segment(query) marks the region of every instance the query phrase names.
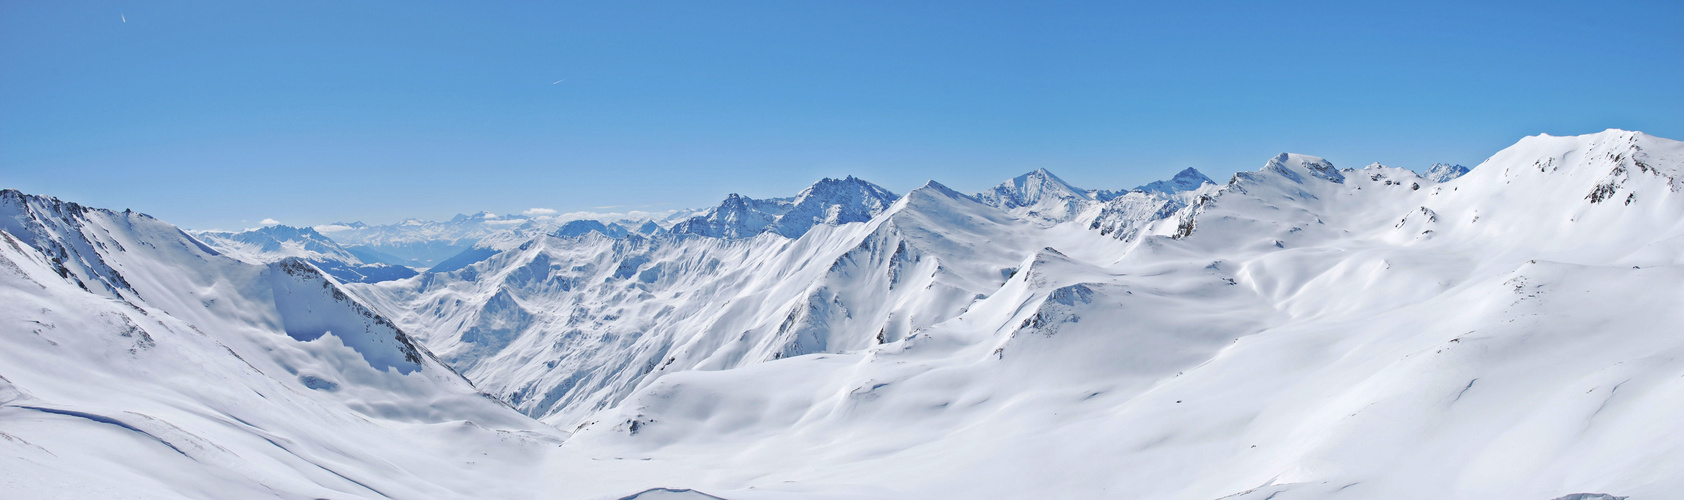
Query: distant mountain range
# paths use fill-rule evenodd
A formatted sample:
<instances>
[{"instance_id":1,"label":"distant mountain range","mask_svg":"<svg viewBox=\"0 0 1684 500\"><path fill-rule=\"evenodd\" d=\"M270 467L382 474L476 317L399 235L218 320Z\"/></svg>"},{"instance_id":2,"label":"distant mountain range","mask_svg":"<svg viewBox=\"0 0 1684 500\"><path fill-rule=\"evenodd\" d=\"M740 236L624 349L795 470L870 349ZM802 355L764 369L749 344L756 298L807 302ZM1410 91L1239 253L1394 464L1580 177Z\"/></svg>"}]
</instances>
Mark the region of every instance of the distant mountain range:
<instances>
[{"instance_id":1,"label":"distant mountain range","mask_svg":"<svg viewBox=\"0 0 1684 500\"><path fill-rule=\"evenodd\" d=\"M141 213L109 211L10 190L0 191L0 484L8 497L271 498L885 498L1491 499L1586 500L1669 498L1684 487L1684 467L1676 459L1684 425L1684 203L1684 143L1612 129L1588 136L1529 136L1473 168L1438 164L1423 173L1378 164L1343 169L1320 157L1284 152L1218 183L1191 168L1134 189L1080 189L1041 169L967 195L934 181L900 195L858 178L824 179L786 199L729 195L717 206L654 220L560 220L478 214L449 221L189 233Z\"/></svg>"}]
</instances>

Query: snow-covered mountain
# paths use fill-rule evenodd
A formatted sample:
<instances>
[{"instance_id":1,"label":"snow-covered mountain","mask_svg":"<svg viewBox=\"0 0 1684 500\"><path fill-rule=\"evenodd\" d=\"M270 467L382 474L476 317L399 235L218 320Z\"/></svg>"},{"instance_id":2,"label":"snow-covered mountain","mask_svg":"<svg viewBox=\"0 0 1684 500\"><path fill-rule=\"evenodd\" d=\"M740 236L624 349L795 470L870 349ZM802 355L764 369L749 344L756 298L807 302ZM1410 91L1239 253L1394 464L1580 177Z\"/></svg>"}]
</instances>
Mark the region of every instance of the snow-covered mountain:
<instances>
[{"instance_id":1,"label":"snow-covered mountain","mask_svg":"<svg viewBox=\"0 0 1684 500\"><path fill-rule=\"evenodd\" d=\"M1684 270L1684 143L1612 129L1580 137L1528 137L1458 177L1376 165L1344 170L1319 157L1283 153L1218 185L1194 170L1126 192L1082 191L1041 170L972 197L933 182L897 198L856 179L826 180L792 199L752 200L738 196L671 231L598 222L487 234L451 264L406 280L339 285L296 258L260 266L226 259L158 221L12 194L38 206L5 219L7 266L3 330L0 389L94 408L7 402L0 410L4 481L45 490L88 474L142 478L160 496L216 497L278 483L283 496L398 498L546 496L568 498L805 498L1574 499L1664 499L1684 487L1684 336ZM149 421L119 411L146 413L243 459L183 470L234 470L200 481L167 474L175 453L131 432ZM228 390L199 390L191 362L147 359L126 327L82 328L99 311L128 311L136 323L204 333L149 337L211 361ZM309 475L273 451L247 427L285 436L270 442L341 475ZM87 444L95 431L141 438L135 446L107 449ZM67 372L127 369L115 390ZM41 237L69 226L93 237ZM114 419L107 421L24 407L63 409ZM147 430L181 451L179 434ZM106 334L69 336L45 323ZM534 425L476 390L554 428ZM409 337L419 363L397 354ZM298 397L261 392L282 385Z\"/></svg>"},{"instance_id":2,"label":"snow-covered mountain","mask_svg":"<svg viewBox=\"0 0 1684 500\"><path fill-rule=\"evenodd\" d=\"M501 483L531 470L526 460L559 441L563 434L530 422L489 398L400 329L303 259L292 257L262 265L226 257L175 227L139 213L106 211L5 189L0 196L0 424L0 482L7 498L324 498L466 498L515 493ZM458 476L465 459L489 465L483 479ZM479 453L484 442L506 443L492 456Z\"/></svg>"},{"instance_id":3,"label":"snow-covered mountain","mask_svg":"<svg viewBox=\"0 0 1684 500\"><path fill-rule=\"evenodd\" d=\"M1043 168L1008 180L992 189L972 196L979 202L1005 211L1017 217L1041 222L1045 224L1058 224L1080 219L1095 224L1095 228L1117 225L1118 214L1135 211L1135 207L1141 205L1160 205L1162 201L1186 199L1186 194L1215 183L1195 169L1189 167L1169 179L1156 181L1128 190L1082 189L1069 184ZM1110 203L1131 194L1137 195L1121 202Z\"/></svg>"},{"instance_id":4,"label":"snow-covered mountain","mask_svg":"<svg viewBox=\"0 0 1684 500\"><path fill-rule=\"evenodd\" d=\"M1170 194L1196 190L1206 185L1214 184L1216 183L1194 168L1188 168L1179 172L1170 179L1152 182L1136 188L1135 191L1142 191L1151 193Z\"/></svg>"},{"instance_id":5,"label":"snow-covered mountain","mask_svg":"<svg viewBox=\"0 0 1684 500\"><path fill-rule=\"evenodd\" d=\"M576 223L592 223L627 231L633 227L646 234L663 231L669 226L687 220L700 210L668 210L660 212L640 212L600 214L576 213L543 215L509 214L501 215L484 211L471 215L458 214L449 221L433 221L418 219L408 219L396 224L382 225L368 225L361 222L327 224L311 228L343 245L344 250L366 263L384 263L423 269L448 261L470 251L483 240L507 233L528 237L544 232L578 230Z\"/></svg>"},{"instance_id":6,"label":"snow-covered mountain","mask_svg":"<svg viewBox=\"0 0 1684 500\"><path fill-rule=\"evenodd\" d=\"M815 225L834 225L866 221L884 211L896 199L896 195L874 184L849 176L843 179L823 179L791 198L756 199L730 194L720 205L692 218L677 223L669 230L674 233L723 238L745 238L764 233L772 233L790 237L799 237Z\"/></svg>"},{"instance_id":7,"label":"snow-covered mountain","mask_svg":"<svg viewBox=\"0 0 1684 500\"><path fill-rule=\"evenodd\" d=\"M328 224L314 228L362 257L385 263L420 268L426 268L469 249L481 239L503 230L531 229L541 225L540 221L519 214L501 215L481 211L473 215L457 215L448 221L434 221L411 219L388 225L369 225L359 222Z\"/></svg>"},{"instance_id":8,"label":"snow-covered mountain","mask_svg":"<svg viewBox=\"0 0 1684 500\"><path fill-rule=\"evenodd\" d=\"M1042 168L1008 180L990 190L975 194L974 198L983 204L1000 209L1019 217L1035 219L1056 223L1070 220L1095 200L1094 196L1088 192L1070 185L1047 170Z\"/></svg>"},{"instance_id":9,"label":"snow-covered mountain","mask_svg":"<svg viewBox=\"0 0 1684 500\"><path fill-rule=\"evenodd\" d=\"M1441 163L1436 163L1429 168L1425 173L1421 174L1422 177L1435 182L1446 182L1466 174L1470 171L1466 166Z\"/></svg>"},{"instance_id":10,"label":"snow-covered mountain","mask_svg":"<svg viewBox=\"0 0 1684 500\"><path fill-rule=\"evenodd\" d=\"M249 263L265 264L289 258L303 259L342 282L376 282L407 278L418 274L410 268L379 262L365 262L362 258L311 228L275 225L239 232L198 231L192 234L224 255Z\"/></svg>"},{"instance_id":11,"label":"snow-covered mountain","mask_svg":"<svg viewBox=\"0 0 1684 500\"><path fill-rule=\"evenodd\" d=\"M1667 305L1677 300L1684 241L1683 144L1621 130L1587 136L1527 138L1456 180L1439 184L1401 169L1338 170L1321 158L1284 154L1150 223L1126 245L1018 223L945 217L943 227L966 221L988 238L995 253L948 254L946 249L919 246L940 271L1011 266L953 316L879 344L722 370L682 372L658 378L609 411L594 413L566 446L655 458L718 456L736 470L788 471L767 480L720 481L714 490L763 491L786 479L855 496L997 498L1043 495L1142 498L1603 498L1578 492L1665 499L1680 487L1676 456L1684 413L1683 310Z\"/></svg>"}]
</instances>

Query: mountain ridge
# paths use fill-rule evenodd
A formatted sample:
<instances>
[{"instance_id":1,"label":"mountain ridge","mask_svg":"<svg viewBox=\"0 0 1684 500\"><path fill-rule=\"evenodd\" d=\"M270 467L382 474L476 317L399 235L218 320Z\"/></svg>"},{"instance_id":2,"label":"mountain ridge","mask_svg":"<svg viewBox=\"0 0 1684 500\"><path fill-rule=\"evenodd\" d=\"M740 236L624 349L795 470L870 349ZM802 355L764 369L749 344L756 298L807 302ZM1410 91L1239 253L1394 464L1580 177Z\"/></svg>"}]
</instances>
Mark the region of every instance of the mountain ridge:
<instances>
[{"instance_id":1,"label":"mountain ridge","mask_svg":"<svg viewBox=\"0 0 1684 500\"><path fill-rule=\"evenodd\" d=\"M0 440L0 480L133 484L150 496L207 496L208 491L323 498L626 497L690 489L723 498L1016 498L1040 496L1162 498L1482 498L1528 500L1605 495L1663 499L1684 486L1672 453L1684 442L1684 340L1673 333L1684 323L1684 196L1684 143L1618 129L1591 135L1526 137L1455 178L1381 165L1345 169L1317 156L1283 152L1217 185L1193 170L1103 200L1040 169L972 196L933 181L882 204L883 193L808 188L809 210L796 200L727 197L716 226L758 230L747 237L714 236L595 221L487 233L461 261L404 280L343 284L296 256L265 264L244 263L159 220L6 191L0 199L0 391L0 431L42 449ZM793 212L793 236L766 229Z\"/></svg>"}]
</instances>

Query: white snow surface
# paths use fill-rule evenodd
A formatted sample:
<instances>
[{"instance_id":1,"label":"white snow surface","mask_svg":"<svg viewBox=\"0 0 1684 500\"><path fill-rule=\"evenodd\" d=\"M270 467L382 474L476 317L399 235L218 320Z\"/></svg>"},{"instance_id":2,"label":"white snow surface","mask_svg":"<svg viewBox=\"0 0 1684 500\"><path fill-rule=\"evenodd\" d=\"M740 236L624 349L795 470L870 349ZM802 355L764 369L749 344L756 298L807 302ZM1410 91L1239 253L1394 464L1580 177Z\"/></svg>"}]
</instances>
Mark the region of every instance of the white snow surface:
<instances>
[{"instance_id":1,"label":"white snow surface","mask_svg":"<svg viewBox=\"0 0 1684 500\"><path fill-rule=\"evenodd\" d=\"M743 235L591 230L509 233L479 242L485 256L454 269L388 282L341 284L297 258L257 266L216 255L169 225L138 214L107 212L7 191L0 209L0 342L0 486L22 498L72 497L495 498L927 498L1446 499L1673 498L1684 484L1684 231L1684 143L1611 129L1579 137L1528 136L1457 178L1381 166L1344 170L1311 155L1283 154L1228 181L1160 191L1137 189L1107 199L1035 173L974 197L931 182L864 218L803 216L814 223L792 238L772 230Z\"/></svg>"},{"instance_id":2,"label":"white snow surface","mask_svg":"<svg viewBox=\"0 0 1684 500\"><path fill-rule=\"evenodd\" d=\"M0 426L0 497L13 498L477 498L520 494L501 483L538 471L532 464L564 434L534 423L476 391L470 383L302 259L292 258L265 265L249 264L217 254L177 228L138 213L106 211L0 190Z\"/></svg>"}]
</instances>

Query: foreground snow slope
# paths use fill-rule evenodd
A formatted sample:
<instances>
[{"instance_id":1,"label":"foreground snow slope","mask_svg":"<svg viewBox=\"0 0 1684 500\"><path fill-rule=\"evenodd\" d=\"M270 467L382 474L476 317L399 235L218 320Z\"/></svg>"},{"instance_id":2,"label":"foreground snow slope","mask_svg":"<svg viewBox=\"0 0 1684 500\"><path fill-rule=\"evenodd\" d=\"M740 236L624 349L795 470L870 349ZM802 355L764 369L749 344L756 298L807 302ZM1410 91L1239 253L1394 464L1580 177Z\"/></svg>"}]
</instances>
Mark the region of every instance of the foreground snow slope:
<instances>
[{"instance_id":1,"label":"foreground snow slope","mask_svg":"<svg viewBox=\"0 0 1684 500\"><path fill-rule=\"evenodd\" d=\"M1679 143L1621 130L1587 136L1527 138L1457 180L1439 185L1402 169L1339 170L1317 158L1284 154L1147 228L1125 250L1079 239L1024 253L1017 273L959 314L875 347L747 365L735 370L681 372L648 382L619 406L592 416L563 448L606 456L652 459L650 470L694 479L686 484L729 498L1017 498L1031 496L1134 498L1398 498L1551 499L1581 492L1669 499L1684 482L1684 310L1675 306L1684 296L1684 201L1679 195L1684 149ZM995 234L999 247L1020 252L1015 240L1054 241L1053 235L1010 225Z\"/></svg>"},{"instance_id":2,"label":"foreground snow slope","mask_svg":"<svg viewBox=\"0 0 1684 500\"><path fill-rule=\"evenodd\" d=\"M525 492L500 485L499 474L517 475L558 440L557 434L486 398L391 323L344 292L339 284L299 258L257 266L221 256L173 226L137 213L105 211L11 191L0 193L0 396L0 490L9 498L320 498L473 498L491 491L496 496L520 496ZM493 468L484 475L456 474L476 462Z\"/></svg>"},{"instance_id":3,"label":"foreground snow slope","mask_svg":"<svg viewBox=\"0 0 1684 500\"><path fill-rule=\"evenodd\" d=\"M774 228L796 202L714 218L746 235L630 231L596 223L487 235L451 266L404 280L341 285L298 259L257 266L222 258L159 221L13 194L4 222L5 301L0 396L1 479L38 497L64 490L89 498L132 481L153 496L377 497L785 498L1498 499L1672 498L1684 484L1684 244L1684 143L1612 129L1579 137L1530 136L1470 171L1436 167L1429 177L1380 165L1342 170L1315 156L1283 154L1218 186L1194 172L1124 193L1078 190L1043 172L1005 183L993 198L962 195L933 182L875 209L872 196L816 197L839 208L801 211L802 231L787 235ZM481 391L571 435L546 428L477 393Z\"/></svg>"}]
</instances>

